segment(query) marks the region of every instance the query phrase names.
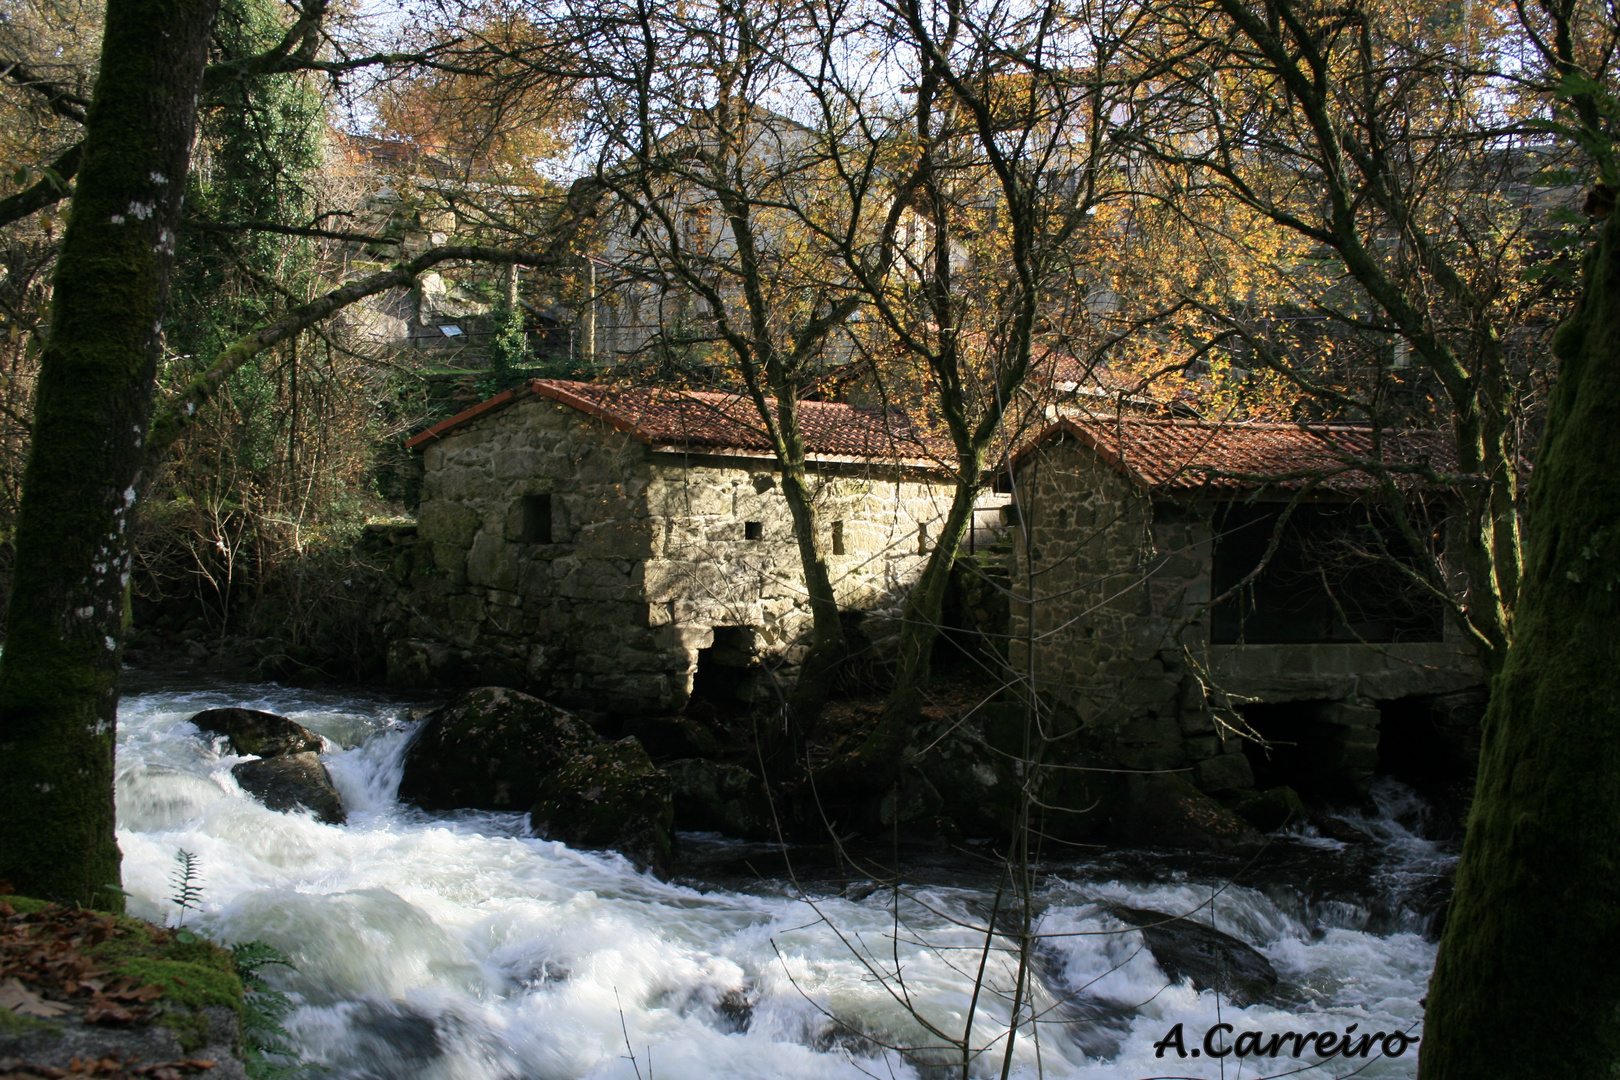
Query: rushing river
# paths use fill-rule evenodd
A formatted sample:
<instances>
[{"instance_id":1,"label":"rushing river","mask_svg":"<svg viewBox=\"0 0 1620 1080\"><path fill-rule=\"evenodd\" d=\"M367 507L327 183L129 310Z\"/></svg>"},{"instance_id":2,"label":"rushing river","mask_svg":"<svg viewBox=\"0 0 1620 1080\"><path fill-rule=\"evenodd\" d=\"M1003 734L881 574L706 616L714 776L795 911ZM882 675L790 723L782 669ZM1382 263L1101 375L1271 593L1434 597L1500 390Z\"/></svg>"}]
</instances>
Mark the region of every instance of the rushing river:
<instances>
[{"instance_id":1,"label":"rushing river","mask_svg":"<svg viewBox=\"0 0 1620 1080\"><path fill-rule=\"evenodd\" d=\"M148 689L134 684L121 706L118 757L119 838L132 913L173 924L175 853L196 855L203 900L186 924L222 941L261 939L287 952L297 971L273 976L298 1004L287 1024L303 1057L335 1077L386 1080L550 1080L556 1078L930 1077L944 1074L928 1063L957 1059L926 1026L959 1038L973 992L995 880L965 857L906 863L901 894L808 864L790 878L769 852L703 837L686 838L693 861L671 884L637 872L621 858L530 837L522 814L426 815L395 800L413 703L397 698L247 684ZM1207 1028L1224 1021L1240 1032L1421 1032L1421 1006L1436 947L1424 937L1453 854L1420 834L1424 808L1408 790L1387 782L1376 790L1380 812L1348 820L1378 842L1351 846L1307 834L1277 841L1254 861L1119 852L1083 862L1043 863L1037 880L1035 984L1014 1046L1014 1077L1414 1077L1417 1046L1398 1059L1315 1058L1192 1057ZM325 761L350 813L345 827L269 811L243 795L229 772L236 761L185 722L194 712L227 704L282 712L329 740ZM1168 981L1136 931L1109 914L1109 903L1195 917L1258 948L1282 979L1266 1001L1240 1008L1225 996ZM999 1077L1011 1009L1012 959L998 949L986 961L971 1043L987 1047L972 1075ZM1189 1055L1155 1057L1154 1044L1180 1023Z\"/></svg>"}]
</instances>

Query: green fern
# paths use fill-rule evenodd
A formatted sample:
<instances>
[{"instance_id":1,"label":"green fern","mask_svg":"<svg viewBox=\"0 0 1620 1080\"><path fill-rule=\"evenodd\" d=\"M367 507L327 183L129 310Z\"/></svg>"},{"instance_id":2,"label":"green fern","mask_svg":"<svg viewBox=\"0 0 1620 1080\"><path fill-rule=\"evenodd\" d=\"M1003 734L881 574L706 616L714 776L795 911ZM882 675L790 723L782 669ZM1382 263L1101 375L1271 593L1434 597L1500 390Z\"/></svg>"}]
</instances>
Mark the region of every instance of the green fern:
<instances>
[{"instance_id":1,"label":"green fern","mask_svg":"<svg viewBox=\"0 0 1620 1080\"><path fill-rule=\"evenodd\" d=\"M243 1063L250 1080L305 1080L312 1075L312 1067L300 1059L283 1022L296 1007L287 994L271 986L261 974L265 968L280 966L293 970L293 963L283 951L257 940L231 944L236 971L244 989L241 1034ZM169 900L181 909L175 937L184 942L196 940L196 935L182 928L186 913L200 909L202 894L199 860L194 853L179 849L171 879L174 891Z\"/></svg>"},{"instance_id":2,"label":"green fern","mask_svg":"<svg viewBox=\"0 0 1620 1080\"><path fill-rule=\"evenodd\" d=\"M278 966L294 969L291 959L282 951L261 941L234 943L231 948L244 989L243 1023L242 1027L243 1057L248 1075L253 1080L300 1080L310 1075L311 1067L299 1059L283 1022L295 1007L288 995L270 985L260 973L264 968Z\"/></svg>"},{"instance_id":3,"label":"green fern","mask_svg":"<svg viewBox=\"0 0 1620 1080\"><path fill-rule=\"evenodd\" d=\"M171 874L171 884L175 890L169 900L181 909L177 924L177 936L183 941L192 940L192 935L182 929L187 912L199 909L202 891L196 854L183 850L177 850L175 858L176 868Z\"/></svg>"}]
</instances>

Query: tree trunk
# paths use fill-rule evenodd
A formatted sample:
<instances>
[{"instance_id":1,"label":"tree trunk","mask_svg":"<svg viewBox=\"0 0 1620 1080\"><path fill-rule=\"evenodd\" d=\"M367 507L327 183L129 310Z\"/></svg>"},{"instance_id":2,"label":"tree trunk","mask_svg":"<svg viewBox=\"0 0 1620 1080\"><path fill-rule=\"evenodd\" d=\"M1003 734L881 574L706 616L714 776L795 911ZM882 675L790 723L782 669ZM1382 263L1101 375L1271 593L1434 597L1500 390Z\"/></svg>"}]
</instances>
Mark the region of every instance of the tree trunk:
<instances>
[{"instance_id":1,"label":"tree trunk","mask_svg":"<svg viewBox=\"0 0 1620 1080\"><path fill-rule=\"evenodd\" d=\"M129 566L129 523L152 409L155 367L162 348L161 328L201 83L217 0L109 0L100 70L86 122L82 164L54 280L51 327L41 360L32 442L18 519L14 579L0 664L0 874L20 892L71 903L118 909L119 853L114 834L113 765L119 670Z\"/></svg>"},{"instance_id":2,"label":"tree trunk","mask_svg":"<svg viewBox=\"0 0 1620 1080\"><path fill-rule=\"evenodd\" d=\"M1616 510L1620 503L1620 265L1620 216L1610 216L1588 261L1582 299L1553 341L1561 364L1531 485L1527 534L1528 562L1514 622L1514 634L1485 719L1479 778L1452 902L1430 991L1419 1073L1422 1080L1457 1078L1587 1078L1620 1073L1620 821L1620 698L1613 681L1620 666L1620 538Z\"/></svg>"},{"instance_id":3,"label":"tree trunk","mask_svg":"<svg viewBox=\"0 0 1620 1080\"><path fill-rule=\"evenodd\" d=\"M942 621L944 600L956 555L977 501L980 485L959 482L940 535L921 576L908 595L902 614L895 681L877 726L858 752L861 758L873 765L882 762L898 764L896 756L921 714L922 690L931 677L931 655ZM964 475L977 475L964 468Z\"/></svg>"},{"instance_id":4,"label":"tree trunk","mask_svg":"<svg viewBox=\"0 0 1620 1080\"><path fill-rule=\"evenodd\" d=\"M782 471L782 490L791 514L812 616L811 642L788 703L791 740L796 750L807 737L820 717L831 685L848 651L835 593L818 532L818 519L807 480L804 442L791 382L778 380L777 416L782 450L778 455Z\"/></svg>"}]
</instances>

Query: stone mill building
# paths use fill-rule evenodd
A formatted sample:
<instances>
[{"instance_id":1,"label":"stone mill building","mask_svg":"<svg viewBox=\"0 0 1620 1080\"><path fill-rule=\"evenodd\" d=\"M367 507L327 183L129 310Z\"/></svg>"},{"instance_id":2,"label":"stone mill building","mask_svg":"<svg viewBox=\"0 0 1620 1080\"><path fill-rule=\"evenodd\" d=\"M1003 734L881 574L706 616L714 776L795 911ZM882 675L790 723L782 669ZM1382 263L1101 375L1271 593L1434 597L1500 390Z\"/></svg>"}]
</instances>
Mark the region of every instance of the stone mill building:
<instances>
[{"instance_id":1,"label":"stone mill building","mask_svg":"<svg viewBox=\"0 0 1620 1080\"><path fill-rule=\"evenodd\" d=\"M1009 659L1013 671L1028 672L1043 699L1102 736L1122 769L1181 770L1208 792L1283 781L1314 790L1354 792L1395 755L1467 756L1484 676L1475 655L1433 599L1392 565L1365 557L1380 550L1405 557L1373 495L1373 477L1354 467L1376 457L1371 428L1064 416L1049 426L1014 459L1016 502L1025 534L1015 553ZM1430 480L1401 480L1408 514L1444 559L1446 489L1433 479L1456 469L1445 439L1436 432L1383 432L1382 459L1402 466L1431 465ZM1254 730L1276 744L1267 752L1236 735Z\"/></svg>"},{"instance_id":2,"label":"stone mill building","mask_svg":"<svg viewBox=\"0 0 1620 1080\"><path fill-rule=\"evenodd\" d=\"M494 683L522 688L554 701L616 711L677 709L706 688L745 699L774 697L772 679L786 681L801 653L810 618L799 556L769 445L751 399L725 394L531 379L412 438L407 445L423 455L423 487L407 582L390 617L389 678L406 684ZM860 614L860 632L878 648L893 635L904 593L920 572L955 489L929 441L899 411L806 401L800 407L823 543L841 607Z\"/></svg>"}]
</instances>

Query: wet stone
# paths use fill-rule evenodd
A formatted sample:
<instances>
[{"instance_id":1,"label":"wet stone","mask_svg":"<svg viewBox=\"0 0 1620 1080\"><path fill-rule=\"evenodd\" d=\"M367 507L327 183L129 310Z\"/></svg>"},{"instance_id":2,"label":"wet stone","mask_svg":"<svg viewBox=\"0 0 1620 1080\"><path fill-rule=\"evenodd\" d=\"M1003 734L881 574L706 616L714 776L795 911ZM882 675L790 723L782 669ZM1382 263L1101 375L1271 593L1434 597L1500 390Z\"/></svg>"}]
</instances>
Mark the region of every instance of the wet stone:
<instances>
[{"instance_id":1,"label":"wet stone","mask_svg":"<svg viewBox=\"0 0 1620 1080\"><path fill-rule=\"evenodd\" d=\"M1182 917L1118 905L1109 905L1107 910L1122 921L1139 929L1159 966L1171 980L1189 979L1196 990L1215 988L1240 1006L1263 1000L1278 983L1278 975L1265 957L1252 947L1236 938L1188 917Z\"/></svg>"},{"instance_id":2,"label":"wet stone","mask_svg":"<svg viewBox=\"0 0 1620 1080\"><path fill-rule=\"evenodd\" d=\"M327 824L345 824L346 816L340 797L318 755L311 751L243 762L233 767L232 773L243 790L270 809L279 812L292 812L301 809L308 809L317 820Z\"/></svg>"},{"instance_id":3,"label":"wet stone","mask_svg":"<svg viewBox=\"0 0 1620 1080\"><path fill-rule=\"evenodd\" d=\"M631 737L612 743L601 743L577 751L560 767L544 776L530 818L536 833L578 847L609 848L620 852L642 867L667 868L673 853L673 814L670 778L653 764L637 738Z\"/></svg>"},{"instance_id":4,"label":"wet stone","mask_svg":"<svg viewBox=\"0 0 1620 1080\"><path fill-rule=\"evenodd\" d=\"M320 751L323 745L321 737L285 717L264 711L235 707L206 710L191 717L190 721L202 732L226 737L234 754L269 758L278 755Z\"/></svg>"},{"instance_id":5,"label":"wet stone","mask_svg":"<svg viewBox=\"0 0 1620 1080\"><path fill-rule=\"evenodd\" d=\"M539 797L542 779L572 759L573 754L597 741L590 728L571 714L540 699L502 687L482 687L463 694L427 718L407 751L398 796L427 810L481 809L488 810L524 810Z\"/></svg>"}]
</instances>

